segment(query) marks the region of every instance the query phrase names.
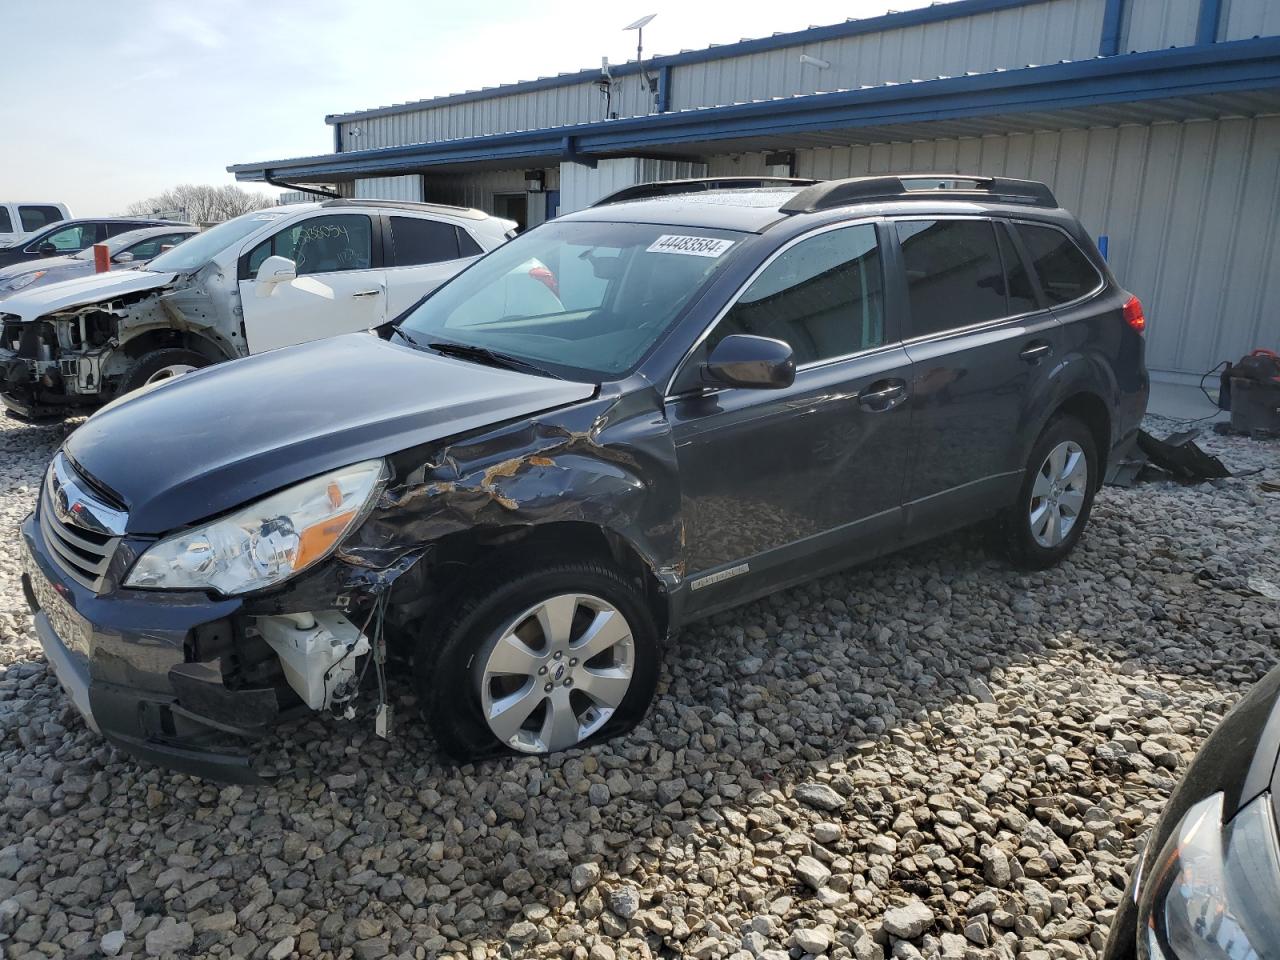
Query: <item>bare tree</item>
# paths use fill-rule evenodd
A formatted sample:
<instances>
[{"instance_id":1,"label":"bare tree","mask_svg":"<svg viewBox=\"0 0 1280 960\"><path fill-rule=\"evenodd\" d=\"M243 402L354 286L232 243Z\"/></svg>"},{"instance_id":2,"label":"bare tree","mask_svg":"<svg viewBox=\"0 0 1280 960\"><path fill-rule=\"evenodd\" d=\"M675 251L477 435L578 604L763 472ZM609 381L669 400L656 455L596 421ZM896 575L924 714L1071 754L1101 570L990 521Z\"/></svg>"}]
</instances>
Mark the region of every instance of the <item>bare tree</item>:
<instances>
[{"instance_id":1,"label":"bare tree","mask_svg":"<svg viewBox=\"0 0 1280 960\"><path fill-rule=\"evenodd\" d=\"M125 214L147 216L166 215L175 216L197 224L218 222L273 205L276 200L265 194L251 192L235 185L220 186L184 184L165 191L159 195L128 205Z\"/></svg>"}]
</instances>

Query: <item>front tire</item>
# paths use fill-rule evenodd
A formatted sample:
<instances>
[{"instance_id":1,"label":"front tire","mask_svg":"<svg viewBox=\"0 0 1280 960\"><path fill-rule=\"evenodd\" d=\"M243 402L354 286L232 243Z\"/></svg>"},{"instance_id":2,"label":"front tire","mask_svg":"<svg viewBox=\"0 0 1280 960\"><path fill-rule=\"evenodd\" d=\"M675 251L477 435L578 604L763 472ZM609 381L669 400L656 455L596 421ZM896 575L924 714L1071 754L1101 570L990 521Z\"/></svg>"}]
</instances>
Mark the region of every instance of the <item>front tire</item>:
<instances>
[{"instance_id":1,"label":"front tire","mask_svg":"<svg viewBox=\"0 0 1280 960\"><path fill-rule=\"evenodd\" d=\"M165 348L152 351L142 355L128 369L122 378L116 395L120 396L147 385L176 377L208 365L211 361L201 354L184 348Z\"/></svg>"},{"instance_id":2,"label":"front tire","mask_svg":"<svg viewBox=\"0 0 1280 960\"><path fill-rule=\"evenodd\" d=\"M1074 549L1087 525L1099 479L1100 462L1092 433L1086 425L1074 417L1064 416L1052 421L1045 429L1031 451L1017 498L996 520L994 531L998 548L1018 568L1033 570L1044 569L1059 563Z\"/></svg>"},{"instance_id":3,"label":"front tire","mask_svg":"<svg viewBox=\"0 0 1280 960\"><path fill-rule=\"evenodd\" d=\"M456 607L443 632L421 639L414 662L421 707L443 750L461 762L507 753L545 754L578 747L624 733L642 719L652 699L657 682L659 647L656 625L642 592L618 571L603 563L566 561L511 569L477 587Z\"/></svg>"}]
</instances>

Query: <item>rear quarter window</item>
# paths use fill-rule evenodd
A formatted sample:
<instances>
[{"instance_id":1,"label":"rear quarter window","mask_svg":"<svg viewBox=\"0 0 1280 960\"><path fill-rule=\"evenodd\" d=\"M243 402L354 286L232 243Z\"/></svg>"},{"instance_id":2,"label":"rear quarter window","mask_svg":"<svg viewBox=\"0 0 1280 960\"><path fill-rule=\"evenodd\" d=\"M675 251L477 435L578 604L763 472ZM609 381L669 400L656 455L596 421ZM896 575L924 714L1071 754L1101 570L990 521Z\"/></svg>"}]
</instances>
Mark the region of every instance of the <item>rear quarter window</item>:
<instances>
[{"instance_id":1,"label":"rear quarter window","mask_svg":"<svg viewBox=\"0 0 1280 960\"><path fill-rule=\"evenodd\" d=\"M1019 222L1015 226L1031 261L1045 295L1051 304L1063 304L1080 298L1096 290L1102 281L1101 275L1090 260L1071 238L1056 228Z\"/></svg>"}]
</instances>

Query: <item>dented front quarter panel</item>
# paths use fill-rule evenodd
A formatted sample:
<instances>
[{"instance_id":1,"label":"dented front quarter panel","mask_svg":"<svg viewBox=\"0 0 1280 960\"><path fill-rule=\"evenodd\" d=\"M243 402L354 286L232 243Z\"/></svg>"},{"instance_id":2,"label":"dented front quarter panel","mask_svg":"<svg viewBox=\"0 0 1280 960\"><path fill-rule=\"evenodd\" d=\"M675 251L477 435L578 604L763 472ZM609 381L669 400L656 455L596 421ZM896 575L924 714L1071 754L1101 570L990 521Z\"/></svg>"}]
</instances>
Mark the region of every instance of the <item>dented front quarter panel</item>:
<instances>
[{"instance_id":1,"label":"dented front quarter panel","mask_svg":"<svg viewBox=\"0 0 1280 960\"><path fill-rule=\"evenodd\" d=\"M378 593L412 566L437 540L464 532L487 535L522 531L548 523L577 522L589 524L619 537L638 553L669 595L683 577L678 470L673 439L655 390L635 378L590 401L446 441L413 448L389 457L392 475L368 518L339 550L337 559L349 568L347 586Z\"/></svg>"}]
</instances>

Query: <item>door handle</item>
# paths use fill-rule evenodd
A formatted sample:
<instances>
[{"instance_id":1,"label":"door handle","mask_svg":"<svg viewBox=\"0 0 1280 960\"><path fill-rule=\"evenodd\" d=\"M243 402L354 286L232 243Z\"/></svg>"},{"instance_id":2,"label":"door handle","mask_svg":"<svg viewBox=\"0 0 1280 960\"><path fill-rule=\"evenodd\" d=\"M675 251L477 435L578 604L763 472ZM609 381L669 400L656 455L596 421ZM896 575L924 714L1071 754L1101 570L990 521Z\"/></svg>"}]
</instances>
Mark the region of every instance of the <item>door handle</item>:
<instances>
[{"instance_id":1,"label":"door handle","mask_svg":"<svg viewBox=\"0 0 1280 960\"><path fill-rule=\"evenodd\" d=\"M382 291L381 289L373 289L369 290L359 291L352 294L352 298L360 298L379 295Z\"/></svg>"},{"instance_id":2,"label":"door handle","mask_svg":"<svg viewBox=\"0 0 1280 960\"><path fill-rule=\"evenodd\" d=\"M858 394L859 405L872 412L881 412L889 410L898 404L906 395L906 385L904 381L895 379L877 381Z\"/></svg>"},{"instance_id":3,"label":"door handle","mask_svg":"<svg viewBox=\"0 0 1280 960\"><path fill-rule=\"evenodd\" d=\"M1023 360L1029 363L1036 363L1052 354L1052 348L1049 344L1041 342L1037 342L1029 345L1020 352L1019 357Z\"/></svg>"}]
</instances>

